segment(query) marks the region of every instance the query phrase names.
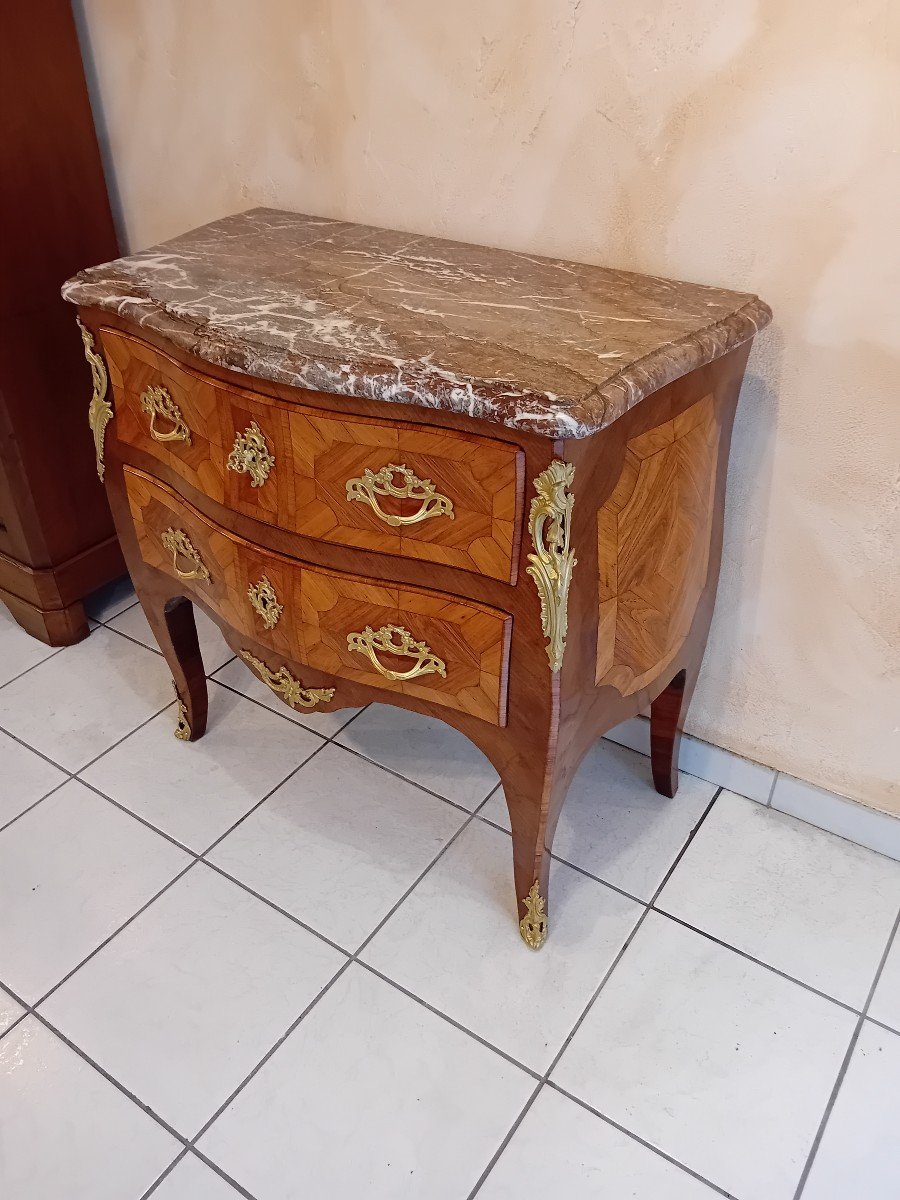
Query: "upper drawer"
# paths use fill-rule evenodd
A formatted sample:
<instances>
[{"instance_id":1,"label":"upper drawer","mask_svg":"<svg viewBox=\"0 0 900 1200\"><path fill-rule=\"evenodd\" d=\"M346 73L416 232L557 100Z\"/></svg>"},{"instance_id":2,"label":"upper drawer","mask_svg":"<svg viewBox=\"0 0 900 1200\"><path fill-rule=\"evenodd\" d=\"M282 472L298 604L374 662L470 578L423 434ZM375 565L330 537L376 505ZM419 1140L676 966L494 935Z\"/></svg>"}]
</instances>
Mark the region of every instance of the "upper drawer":
<instances>
[{"instance_id":1,"label":"upper drawer","mask_svg":"<svg viewBox=\"0 0 900 1200\"><path fill-rule=\"evenodd\" d=\"M116 403L118 439L153 455L210 498L254 518L309 537L379 552L439 563L514 583L516 534L521 516L523 453L507 442L421 425L326 412L225 385L188 368L139 339L106 328L100 332Z\"/></svg>"},{"instance_id":2,"label":"upper drawer","mask_svg":"<svg viewBox=\"0 0 900 1200\"><path fill-rule=\"evenodd\" d=\"M252 544L212 522L172 490L135 468L125 467L125 485L143 560L174 578L172 593L199 597L234 630L288 658L334 675L376 687L408 694L505 725L507 668L512 617L488 606L431 591L376 581L314 567Z\"/></svg>"}]
</instances>

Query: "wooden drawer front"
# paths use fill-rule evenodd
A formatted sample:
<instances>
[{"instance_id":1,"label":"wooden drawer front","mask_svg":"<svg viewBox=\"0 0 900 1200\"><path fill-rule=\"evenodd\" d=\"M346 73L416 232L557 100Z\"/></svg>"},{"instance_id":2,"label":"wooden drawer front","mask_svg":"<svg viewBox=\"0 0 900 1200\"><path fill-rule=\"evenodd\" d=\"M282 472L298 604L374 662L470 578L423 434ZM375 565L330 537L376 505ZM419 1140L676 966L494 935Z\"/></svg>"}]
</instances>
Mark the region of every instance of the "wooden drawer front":
<instances>
[{"instance_id":1,"label":"wooden drawer front","mask_svg":"<svg viewBox=\"0 0 900 1200\"><path fill-rule=\"evenodd\" d=\"M342 416L223 386L183 366L138 339L108 329L101 332L116 403L118 438L158 458L208 497L246 515L305 536L377 552L431 561L514 583L524 456L516 446L500 441L406 423ZM255 427L263 437L263 454L270 459L264 481L228 467L237 440ZM160 440L152 436L143 397L165 404L168 396L184 425L179 428L171 418L156 417L156 433L181 435Z\"/></svg>"},{"instance_id":2,"label":"wooden drawer front","mask_svg":"<svg viewBox=\"0 0 900 1200\"><path fill-rule=\"evenodd\" d=\"M431 561L514 583L514 554L524 455L516 447L500 441L404 423L348 418L300 407L290 410L288 420L295 479L294 529L311 536L384 553ZM407 498L384 494L391 490L411 492Z\"/></svg>"},{"instance_id":3,"label":"wooden drawer front","mask_svg":"<svg viewBox=\"0 0 900 1200\"><path fill-rule=\"evenodd\" d=\"M398 691L474 715L497 725L505 724L507 670L512 617L498 610L442 594L327 571L257 547L213 523L167 487L135 468L125 467L125 482L142 556L147 563L179 579L179 572L199 572L193 579L180 578L182 593L200 597L235 630L289 657L323 671L378 688ZM270 629L248 601L248 589L267 580L283 610ZM162 540L169 530L186 535L185 550L175 559ZM407 647L402 655L391 652L405 642L401 633L383 633L390 627L406 630L421 648ZM423 670L412 678L389 678L380 672L366 651L367 645L385 669L400 674ZM189 558L192 549L199 561Z\"/></svg>"},{"instance_id":4,"label":"wooden drawer front","mask_svg":"<svg viewBox=\"0 0 900 1200\"><path fill-rule=\"evenodd\" d=\"M117 437L156 458L209 498L268 524L280 525L279 513L289 513L293 506L293 486L285 448L287 429L285 413L264 399L222 388L212 380L187 369L139 339L106 328L100 332L115 400ZM247 472L227 468L237 437L245 437L256 423L271 461L265 464L266 480L255 482ZM155 418L155 430L166 439L161 441L151 433L151 417L143 406L146 397L166 405L170 401L177 420L162 415Z\"/></svg>"}]
</instances>

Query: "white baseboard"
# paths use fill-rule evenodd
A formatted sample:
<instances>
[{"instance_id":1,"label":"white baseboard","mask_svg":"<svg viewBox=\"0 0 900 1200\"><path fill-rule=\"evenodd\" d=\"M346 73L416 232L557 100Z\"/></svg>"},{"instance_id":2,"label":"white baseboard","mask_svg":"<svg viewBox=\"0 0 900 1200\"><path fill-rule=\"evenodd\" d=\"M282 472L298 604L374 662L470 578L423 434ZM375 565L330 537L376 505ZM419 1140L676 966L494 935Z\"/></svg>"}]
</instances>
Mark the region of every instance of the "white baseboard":
<instances>
[{"instance_id":1,"label":"white baseboard","mask_svg":"<svg viewBox=\"0 0 900 1200\"><path fill-rule=\"evenodd\" d=\"M684 736L682 741L678 763L682 771L764 804L896 860L900 861L900 818L876 811L849 799L695 738ZM649 721L644 717L636 717L612 729L605 735L607 739L646 755L650 753Z\"/></svg>"}]
</instances>

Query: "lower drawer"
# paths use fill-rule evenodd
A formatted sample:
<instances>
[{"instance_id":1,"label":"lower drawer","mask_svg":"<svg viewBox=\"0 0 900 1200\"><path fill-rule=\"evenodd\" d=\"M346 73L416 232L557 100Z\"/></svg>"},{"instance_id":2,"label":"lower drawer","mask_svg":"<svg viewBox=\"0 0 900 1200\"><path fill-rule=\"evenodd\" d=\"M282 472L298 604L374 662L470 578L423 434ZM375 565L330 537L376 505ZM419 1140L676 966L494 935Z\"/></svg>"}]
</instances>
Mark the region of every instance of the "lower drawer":
<instances>
[{"instance_id":1,"label":"lower drawer","mask_svg":"<svg viewBox=\"0 0 900 1200\"><path fill-rule=\"evenodd\" d=\"M325 570L253 545L208 519L171 489L141 471L126 466L124 474L129 502L143 560L178 581L172 594L196 595L237 632L313 668L375 687L398 691L479 717L496 725L505 725L508 658L512 618L502 611L444 594Z\"/></svg>"}]
</instances>

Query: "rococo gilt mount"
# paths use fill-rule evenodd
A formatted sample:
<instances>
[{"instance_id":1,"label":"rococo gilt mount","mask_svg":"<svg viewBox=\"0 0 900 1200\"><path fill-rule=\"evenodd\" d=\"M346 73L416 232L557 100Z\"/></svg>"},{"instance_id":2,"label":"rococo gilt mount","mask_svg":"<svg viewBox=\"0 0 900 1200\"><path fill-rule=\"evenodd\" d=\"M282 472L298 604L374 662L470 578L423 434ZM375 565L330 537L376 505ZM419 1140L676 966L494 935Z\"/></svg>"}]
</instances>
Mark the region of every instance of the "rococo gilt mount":
<instances>
[{"instance_id":1,"label":"rococo gilt mount","mask_svg":"<svg viewBox=\"0 0 900 1200\"><path fill-rule=\"evenodd\" d=\"M75 304L94 383L89 412L97 459L138 596L173 675L181 713L175 736L194 741L205 732L208 698L191 605L200 604L249 668L293 709L332 709L383 701L442 718L478 744L500 774L510 813L519 931L533 950L548 936L550 847L568 786L586 750L607 729L643 710L650 710L653 779L661 795L675 794L679 731L700 669L718 578L727 459L734 412L752 338L771 319L768 307L751 295L275 211L254 210L205 226L161 246L79 273L62 291Z\"/></svg>"}]
</instances>

